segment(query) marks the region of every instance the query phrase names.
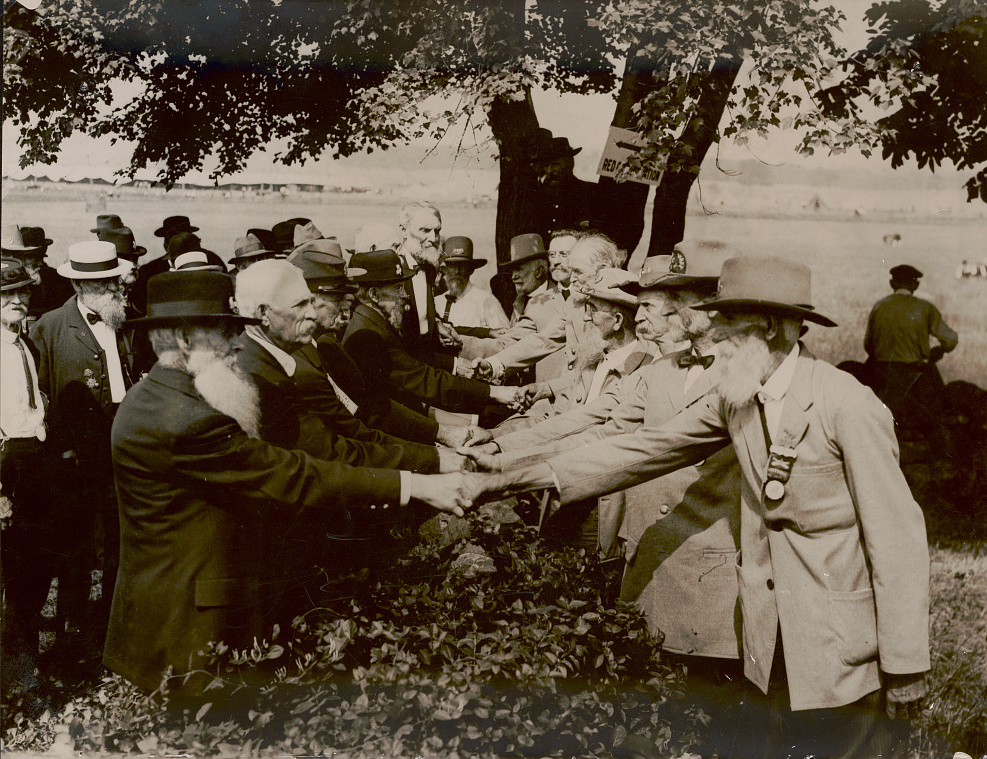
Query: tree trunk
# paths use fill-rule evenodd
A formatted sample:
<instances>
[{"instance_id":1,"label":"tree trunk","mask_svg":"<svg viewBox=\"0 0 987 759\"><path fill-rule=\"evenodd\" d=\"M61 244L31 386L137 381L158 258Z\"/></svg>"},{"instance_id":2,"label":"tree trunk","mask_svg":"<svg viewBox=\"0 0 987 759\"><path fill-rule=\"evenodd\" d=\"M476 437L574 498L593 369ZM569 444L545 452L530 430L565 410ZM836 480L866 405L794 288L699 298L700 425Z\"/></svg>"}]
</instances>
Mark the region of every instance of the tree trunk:
<instances>
[{"instance_id":1,"label":"tree trunk","mask_svg":"<svg viewBox=\"0 0 987 759\"><path fill-rule=\"evenodd\" d=\"M497 99L492 105L489 116L489 123L499 147L500 180L498 190L495 241L498 266L510 260L510 241L522 218L522 210L537 188L536 178L528 163L527 150L529 137L539 126L529 92L525 96L522 100Z\"/></svg>"},{"instance_id":2,"label":"tree trunk","mask_svg":"<svg viewBox=\"0 0 987 759\"><path fill-rule=\"evenodd\" d=\"M674 248L684 237L685 221L689 192L698 175L698 171L711 145L718 140L718 127L728 98L740 68L739 60L718 59L709 73L697 106L696 112L687 125L679 141L680 156L672 156L672 160L683 158L695 171L682 170L674 173L666 172L661 184L657 187L653 207L652 226L647 256L670 254ZM682 146L687 146L691 151L686 158L683 154Z\"/></svg>"}]
</instances>

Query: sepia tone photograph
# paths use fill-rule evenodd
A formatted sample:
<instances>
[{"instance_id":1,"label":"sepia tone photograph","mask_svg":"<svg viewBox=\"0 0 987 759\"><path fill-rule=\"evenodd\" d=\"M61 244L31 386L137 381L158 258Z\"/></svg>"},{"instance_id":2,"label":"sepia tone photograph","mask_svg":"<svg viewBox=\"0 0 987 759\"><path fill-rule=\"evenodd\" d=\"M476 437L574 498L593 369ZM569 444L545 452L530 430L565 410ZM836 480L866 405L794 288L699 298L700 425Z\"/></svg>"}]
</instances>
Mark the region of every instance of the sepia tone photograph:
<instances>
[{"instance_id":1,"label":"sepia tone photograph","mask_svg":"<svg viewBox=\"0 0 987 759\"><path fill-rule=\"evenodd\" d=\"M4 0L0 434L0 751L12 757L80 756L736 759L834 757L987 759L987 5L966 0Z\"/></svg>"}]
</instances>

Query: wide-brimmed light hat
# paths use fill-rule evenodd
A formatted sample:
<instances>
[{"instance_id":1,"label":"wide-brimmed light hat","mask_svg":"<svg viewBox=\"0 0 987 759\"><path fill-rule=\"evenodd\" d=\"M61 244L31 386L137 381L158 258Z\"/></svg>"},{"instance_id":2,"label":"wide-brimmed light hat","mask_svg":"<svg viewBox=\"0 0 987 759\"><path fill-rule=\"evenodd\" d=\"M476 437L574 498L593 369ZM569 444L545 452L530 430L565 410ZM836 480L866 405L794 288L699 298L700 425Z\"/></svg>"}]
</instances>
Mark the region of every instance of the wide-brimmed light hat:
<instances>
[{"instance_id":1,"label":"wide-brimmed light hat","mask_svg":"<svg viewBox=\"0 0 987 759\"><path fill-rule=\"evenodd\" d=\"M720 275L718 290L714 299L692 307L697 310L715 310L723 312L742 312L758 314L777 314L806 320L828 327L838 326L831 319L815 311L811 296L811 270L803 264L775 257L748 256L728 259L724 262Z\"/></svg>"},{"instance_id":2,"label":"wide-brimmed light hat","mask_svg":"<svg viewBox=\"0 0 987 759\"><path fill-rule=\"evenodd\" d=\"M304 249L298 248L286 259L300 269L312 293L334 294L355 293L359 288L348 279L346 265L341 247L336 240L319 239L307 242ZM354 275L362 274L364 270L354 271Z\"/></svg>"},{"instance_id":3,"label":"wide-brimmed light hat","mask_svg":"<svg viewBox=\"0 0 987 759\"><path fill-rule=\"evenodd\" d=\"M510 260L500 265L501 270L513 268L529 260L539 258L547 258L547 251L540 235L533 233L528 233L512 237L510 244Z\"/></svg>"},{"instance_id":4,"label":"wide-brimmed light hat","mask_svg":"<svg viewBox=\"0 0 987 759\"><path fill-rule=\"evenodd\" d=\"M0 228L0 247L4 253L23 254L39 252L54 242L46 237L42 227L24 227L14 224L8 224Z\"/></svg>"},{"instance_id":5,"label":"wide-brimmed light hat","mask_svg":"<svg viewBox=\"0 0 987 759\"><path fill-rule=\"evenodd\" d=\"M104 241L88 241L70 245L68 249L68 260L57 268L57 272L64 277L75 280L91 280L113 278L129 273L134 267L134 263L118 257L116 247L113 243Z\"/></svg>"}]
</instances>

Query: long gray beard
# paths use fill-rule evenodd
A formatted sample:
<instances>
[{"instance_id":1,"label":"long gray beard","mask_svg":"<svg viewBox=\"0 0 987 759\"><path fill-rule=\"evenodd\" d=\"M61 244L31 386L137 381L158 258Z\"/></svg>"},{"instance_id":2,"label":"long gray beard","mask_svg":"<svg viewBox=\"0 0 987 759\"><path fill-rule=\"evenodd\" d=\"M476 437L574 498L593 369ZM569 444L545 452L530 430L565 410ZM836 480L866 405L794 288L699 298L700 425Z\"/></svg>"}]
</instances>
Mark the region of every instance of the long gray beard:
<instances>
[{"instance_id":1,"label":"long gray beard","mask_svg":"<svg viewBox=\"0 0 987 759\"><path fill-rule=\"evenodd\" d=\"M437 268L439 264L440 255L440 251L437 246L425 245L420 241L409 238L404 242L404 250L408 252L414 259L420 263L428 263Z\"/></svg>"},{"instance_id":2,"label":"long gray beard","mask_svg":"<svg viewBox=\"0 0 987 759\"><path fill-rule=\"evenodd\" d=\"M187 361L188 370L193 375L195 387L209 405L216 410L233 418L249 437L259 439L259 398L257 390L239 368L233 355L221 358L209 351L192 351Z\"/></svg>"},{"instance_id":3,"label":"long gray beard","mask_svg":"<svg viewBox=\"0 0 987 759\"><path fill-rule=\"evenodd\" d=\"M576 348L576 360L575 367L578 373L595 366L604 357L606 342L598 330L594 327L587 330Z\"/></svg>"},{"instance_id":4,"label":"long gray beard","mask_svg":"<svg viewBox=\"0 0 987 759\"><path fill-rule=\"evenodd\" d=\"M769 371L771 358L769 348L764 340L754 335L746 335L743 341L735 350L725 343L721 344L720 354L713 366L720 372L716 380L717 391L729 412L735 413L749 406L753 401Z\"/></svg>"},{"instance_id":5,"label":"long gray beard","mask_svg":"<svg viewBox=\"0 0 987 759\"><path fill-rule=\"evenodd\" d=\"M108 326L115 331L121 327L126 318L126 300L116 293L108 291L101 292L87 292L80 297L84 305L99 315L102 321Z\"/></svg>"}]
</instances>

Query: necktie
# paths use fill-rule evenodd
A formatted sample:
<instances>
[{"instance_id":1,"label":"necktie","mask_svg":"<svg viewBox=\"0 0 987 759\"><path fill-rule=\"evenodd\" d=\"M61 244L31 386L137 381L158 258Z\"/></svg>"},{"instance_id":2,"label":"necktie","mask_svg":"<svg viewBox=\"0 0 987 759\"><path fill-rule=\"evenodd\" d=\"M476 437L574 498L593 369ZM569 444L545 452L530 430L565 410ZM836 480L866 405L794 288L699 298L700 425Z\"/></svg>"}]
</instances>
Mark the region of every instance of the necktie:
<instances>
[{"instance_id":1,"label":"necktie","mask_svg":"<svg viewBox=\"0 0 987 759\"><path fill-rule=\"evenodd\" d=\"M513 306L513 312L515 320L523 315L528 299L528 295L520 295L515 300Z\"/></svg>"},{"instance_id":2,"label":"necktie","mask_svg":"<svg viewBox=\"0 0 987 759\"><path fill-rule=\"evenodd\" d=\"M27 354L27 350L22 340L18 337L15 342L21 354L23 367L26 378L28 391L28 401L31 409L37 409L37 403L34 388L34 384L29 361Z\"/></svg>"},{"instance_id":3,"label":"necktie","mask_svg":"<svg viewBox=\"0 0 987 759\"><path fill-rule=\"evenodd\" d=\"M565 287L567 288L560 288L560 292L564 300L567 301L569 296L570 292L569 288Z\"/></svg>"},{"instance_id":4,"label":"necktie","mask_svg":"<svg viewBox=\"0 0 987 759\"><path fill-rule=\"evenodd\" d=\"M450 293L446 293L446 305L444 310L443 319L445 321L449 321L450 312L453 305L457 300L456 296L455 296Z\"/></svg>"},{"instance_id":5,"label":"necktie","mask_svg":"<svg viewBox=\"0 0 987 759\"><path fill-rule=\"evenodd\" d=\"M102 320L99 314L94 312L86 313L86 319L90 325L94 325Z\"/></svg>"},{"instance_id":6,"label":"necktie","mask_svg":"<svg viewBox=\"0 0 987 759\"><path fill-rule=\"evenodd\" d=\"M680 367L690 367L696 365L700 365L704 370L709 368L715 359L715 355L703 356L690 353L683 353L677 359L677 365Z\"/></svg>"}]
</instances>

